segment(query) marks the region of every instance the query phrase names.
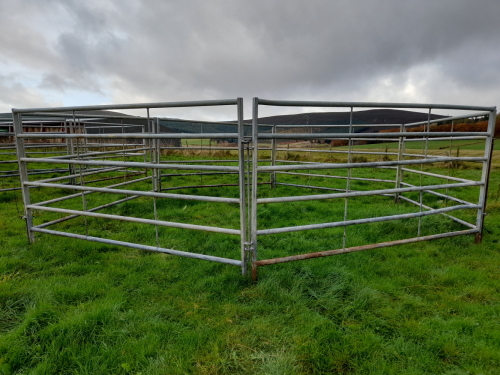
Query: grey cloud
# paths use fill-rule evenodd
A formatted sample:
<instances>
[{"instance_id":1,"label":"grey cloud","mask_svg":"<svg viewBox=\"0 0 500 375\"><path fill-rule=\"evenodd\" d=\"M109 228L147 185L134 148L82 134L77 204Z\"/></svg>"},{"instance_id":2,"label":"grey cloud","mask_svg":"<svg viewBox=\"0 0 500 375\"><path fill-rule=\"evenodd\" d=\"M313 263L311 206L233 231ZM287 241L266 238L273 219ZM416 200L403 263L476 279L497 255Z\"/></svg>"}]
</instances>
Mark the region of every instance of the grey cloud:
<instances>
[{"instance_id":1,"label":"grey cloud","mask_svg":"<svg viewBox=\"0 0 500 375\"><path fill-rule=\"evenodd\" d=\"M57 74L53 73L49 73L44 75L41 81L37 88L44 89L53 90L57 91L64 92L68 89L72 88L75 84Z\"/></svg>"},{"instance_id":2,"label":"grey cloud","mask_svg":"<svg viewBox=\"0 0 500 375\"><path fill-rule=\"evenodd\" d=\"M35 69L32 59L39 59L40 88L82 90L90 92L108 93L114 100L141 98L152 100L178 100L243 96L337 100L367 100L367 93L379 92L378 85L386 78L392 82L395 97L405 101L404 88L415 79L414 72L425 66L429 75L418 79L426 84L417 85L420 97L445 102L450 100L469 101L468 92L487 92L488 105L498 96L499 77L496 72L500 59L500 52L495 47L500 30L500 4L497 0L474 2L463 0L443 0L434 2L378 0L364 1L290 1L257 0L252 2L221 0L206 1L194 0L180 2L159 0L135 1L76 1L48 0L37 2L24 0L24 4L32 18L43 17L40 3L56 22L54 26L55 39L37 34L26 21L24 31L13 32L15 43L0 39L8 48L0 52L0 57ZM452 94L444 89L444 85L455 90ZM461 96L456 93L459 87L465 93ZM8 22L24 22L15 17Z\"/></svg>"},{"instance_id":3,"label":"grey cloud","mask_svg":"<svg viewBox=\"0 0 500 375\"><path fill-rule=\"evenodd\" d=\"M13 77L0 74L0 112L9 112L13 108L43 106L53 106L58 104L56 102L46 99L41 93L34 89L27 87L18 81Z\"/></svg>"}]
</instances>

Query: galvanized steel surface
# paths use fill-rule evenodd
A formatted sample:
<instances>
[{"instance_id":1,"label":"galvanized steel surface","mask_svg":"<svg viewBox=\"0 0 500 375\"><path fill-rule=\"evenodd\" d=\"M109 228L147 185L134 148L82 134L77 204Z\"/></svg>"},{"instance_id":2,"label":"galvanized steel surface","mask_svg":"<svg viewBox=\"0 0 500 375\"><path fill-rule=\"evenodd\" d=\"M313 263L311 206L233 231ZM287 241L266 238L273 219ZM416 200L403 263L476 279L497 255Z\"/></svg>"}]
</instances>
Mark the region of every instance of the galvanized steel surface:
<instances>
[{"instance_id":1,"label":"galvanized steel surface","mask_svg":"<svg viewBox=\"0 0 500 375\"><path fill-rule=\"evenodd\" d=\"M491 107L429 104L287 101L277 101L254 98L251 135L245 135L245 127L251 125L243 123L243 99L191 102L157 103L56 108L14 109L13 114L20 176L24 202L28 236L34 242L34 232L57 235L225 263L240 266L243 274L250 272L256 280L258 266L332 255L467 234L476 234L480 241L486 207L487 187L492 155L494 124L496 109ZM235 105L238 120L229 124L238 126L235 133L203 133L203 124L222 123L210 121L195 121L201 125L200 133L160 133L159 119L149 117L149 109L202 106ZM258 206L265 204L326 199L344 199L344 220L287 227L258 229ZM270 259L259 259L258 236L344 226L343 244L341 249ZM312 127L337 127L337 125L278 125L258 123L259 105L277 106L324 107L350 107L351 111L349 126L349 133L312 133ZM180 199L219 203L238 204L239 214L239 229L234 229L158 220L157 199ZM156 247L147 245L45 229L47 227L76 217L101 218L152 225L156 228ZM170 249L160 246L159 226L213 232L240 236L239 260ZM355 133L353 129L362 126L353 122L353 108L421 108L429 111L429 120L393 126L400 127L399 132L377 133ZM126 133L92 134L75 132L77 122L91 115L73 113L77 111L142 108L147 110L147 117L106 116L110 119L121 120L121 130L125 129L124 119L142 118L147 124L142 133ZM419 220L417 237L347 248L348 237L347 226L404 219L415 218ZM417 212L349 220L349 198L375 195L404 201L417 206ZM73 120L65 122L65 133L28 133L24 131L21 115L31 113L65 116L72 112ZM484 154L479 157L429 153L429 142L436 140L483 140ZM139 197L152 197L154 204L153 219L100 213L95 212ZM460 163L482 163L481 179L477 181L459 176L453 176L409 168L409 166ZM430 132L430 124L439 123L489 115L489 124L486 132ZM35 145L25 144L27 140L64 138L68 155L48 157L26 157L27 150ZM203 184L162 187L165 177L186 176L222 175L238 174L238 183ZM217 150L230 150L237 159L185 160L162 160L162 150L202 150L211 154ZM420 236L421 217L441 214L468 229L424 236ZM259 198L259 186L270 184L277 194L280 186L337 191L337 193ZM348 150L293 148L280 147L278 141L285 139L307 141L347 140ZM160 146L160 139L237 139L237 145L232 147L174 146ZM61 164L68 166L67 173L61 176L29 181L29 163ZM347 154L347 162L325 162L280 160L279 153L300 152L310 155L327 154ZM169 190L231 186L238 187L237 198L190 194L164 193ZM343 189L278 181L281 176L345 180L347 185ZM76 190L77 193L41 202L31 203L29 187ZM124 198L87 210L86 196L92 193L129 195ZM352 147L355 141L376 141L393 142L397 149L382 151L358 151ZM351 174L352 169L378 168L395 171L394 179L357 177ZM88 186L91 182L107 180L98 176L105 172L121 173L127 177L145 176L105 187ZM468 202L450 195L447 189L459 189L469 187L479 187L478 202ZM34 226L32 212L34 210L63 213L68 216ZM431 120L430 114L433 109L484 111ZM433 208L422 201L424 192L457 204L442 208ZM82 196L83 210L50 207L46 205ZM404 180L406 175L443 179L447 183L411 184ZM359 191L352 188L352 181L387 184L392 187ZM110 146L118 149L106 149L107 143L87 143L92 139L137 139L143 143L115 143ZM476 223L469 223L450 214L460 210L477 210ZM354 154L397 158L396 160L352 162ZM140 181L151 181L151 191L117 188ZM282 133L283 128L311 127L311 133ZM422 142L423 149L412 154L406 147L406 142ZM424 131L415 132L407 131L411 126L424 125ZM419 202L402 194L420 192ZM124 160L130 156L144 156L144 162ZM347 176L335 174L338 169L347 169ZM161 173L165 170L194 171L178 173ZM269 182L259 181L259 176L269 176ZM97 175L98 180L84 181L88 177ZM320 170L331 170L332 174L316 173ZM105 160L123 156L123 161ZM67 180L68 184L53 182ZM237 162L237 166L225 165Z\"/></svg>"}]
</instances>

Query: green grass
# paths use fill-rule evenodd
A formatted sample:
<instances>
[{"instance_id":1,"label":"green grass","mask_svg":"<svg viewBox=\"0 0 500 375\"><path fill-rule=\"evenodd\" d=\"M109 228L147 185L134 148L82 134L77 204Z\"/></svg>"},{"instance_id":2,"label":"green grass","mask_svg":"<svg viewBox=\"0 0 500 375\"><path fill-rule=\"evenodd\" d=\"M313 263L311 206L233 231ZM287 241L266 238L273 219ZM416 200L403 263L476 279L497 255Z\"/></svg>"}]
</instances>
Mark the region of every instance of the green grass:
<instances>
[{"instance_id":1,"label":"green grass","mask_svg":"<svg viewBox=\"0 0 500 375\"><path fill-rule=\"evenodd\" d=\"M451 145L452 153L456 153L457 146L462 150L484 150L484 141L466 140L454 140ZM376 149L385 150L386 148L391 149L398 149L398 142L387 142L383 143L362 145L356 145L352 147L355 149ZM444 150L448 151L450 148L450 141L431 141L428 142L428 148L435 150ZM425 146L425 142L421 141L415 141L411 142L409 141L405 143L405 149L420 150ZM496 150L500 150L500 146L497 142L494 148ZM347 149L347 147L334 148L337 149Z\"/></svg>"},{"instance_id":2,"label":"green grass","mask_svg":"<svg viewBox=\"0 0 500 375\"><path fill-rule=\"evenodd\" d=\"M237 267L39 234L34 244L27 244L20 195L16 192L0 194L0 374L450 374L497 374L500 370L500 196L500 174L496 168L491 177L489 207L483 244L474 245L472 235L259 268L259 283L252 283ZM274 227L337 220L343 216L343 201L311 201L300 203L265 205L259 208L259 226ZM341 245L342 228L261 237L259 251L262 258L333 249ZM238 228L239 212L228 205L176 200L157 201L160 219ZM161 246L238 259L239 255L238 239L228 235L160 228ZM416 235L417 220L408 220L347 228L349 246ZM88 219L88 234L155 245L155 228L100 219ZM415 211L410 205L393 203L389 198L375 197L349 200L349 218ZM152 199L140 198L101 212L152 218ZM343 188L345 180L281 176L280 181ZM422 235L457 228L455 224L437 217L422 220ZM262 185L260 196L315 194L317 190L279 186L279 192ZM220 178L206 176L166 178L164 184L216 183ZM187 193L236 196L237 187L182 190ZM83 218L62 222L56 228L85 234L86 230ZM388 177L389 170L353 170L353 177ZM33 193L34 202L68 193L38 188ZM88 195L89 208L119 197ZM81 196L53 206L81 209ZM474 169L450 170L465 177L476 178L481 171ZM425 202L438 208L449 204L425 194ZM462 198L476 199L477 188L455 193ZM36 224L60 216L35 212ZM353 189L388 186L353 182ZM134 188L148 190L150 185L137 183ZM462 212L462 217L474 221L472 213ZM228 176L226 182L236 182L236 177ZM113 182L105 181L95 185L102 186Z\"/></svg>"}]
</instances>

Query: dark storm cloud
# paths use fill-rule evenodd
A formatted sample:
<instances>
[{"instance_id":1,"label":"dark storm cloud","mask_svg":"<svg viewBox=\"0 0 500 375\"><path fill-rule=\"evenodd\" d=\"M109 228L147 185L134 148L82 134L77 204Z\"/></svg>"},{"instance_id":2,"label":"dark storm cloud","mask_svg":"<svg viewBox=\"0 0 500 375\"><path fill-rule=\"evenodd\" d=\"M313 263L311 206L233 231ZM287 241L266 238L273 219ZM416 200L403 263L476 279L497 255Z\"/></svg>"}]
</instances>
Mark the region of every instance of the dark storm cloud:
<instances>
[{"instance_id":1,"label":"dark storm cloud","mask_svg":"<svg viewBox=\"0 0 500 375\"><path fill-rule=\"evenodd\" d=\"M499 95L500 76L497 72L500 60L498 45L500 4L497 0L476 2L456 0L428 1L318 1L274 1L270 0L242 1L171 1L157 0L89 1L23 0L2 13L0 26L1 60L40 72L40 88L81 90L106 94L114 101L179 100L244 96L333 100L376 100L457 102L486 101L478 104L492 105ZM5 25L21 25L5 37Z\"/></svg>"}]
</instances>

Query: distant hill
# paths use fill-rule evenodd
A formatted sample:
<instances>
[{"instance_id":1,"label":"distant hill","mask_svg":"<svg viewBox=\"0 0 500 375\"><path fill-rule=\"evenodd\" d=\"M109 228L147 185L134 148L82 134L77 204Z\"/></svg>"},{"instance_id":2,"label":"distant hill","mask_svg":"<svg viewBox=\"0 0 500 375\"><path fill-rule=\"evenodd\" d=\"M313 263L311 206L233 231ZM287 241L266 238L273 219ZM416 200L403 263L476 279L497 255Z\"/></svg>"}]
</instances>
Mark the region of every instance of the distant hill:
<instances>
[{"instance_id":1,"label":"distant hill","mask_svg":"<svg viewBox=\"0 0 500 375\"><path fill-rule=\"evenodd\" d=\"M355 128L354 132L374 132L392 128L396 125L424 121L428 120L428 114L426 113L402 110L384 109L370 109L372 110L353 111L353 125L367 125L369 126ZM348 125L350 122L350 112L314 112L310 113L305 113L289 115L273 116L259 118L259 124L292 125ZM331 132L340 133L349 131L346 127L334 127L325 129L318 128L313 130L314 132L333 133ZM431 114L431 120L439 119L446 116ZM373 128L368 125L381 125L386 123L388 128L382 127Z\"/></svg>"},{"instance_id":2,"label":"distant hill","mask_svg":"<svg viewBox=\"0 0 500 375\"><path fill-rule=\"evenodd\" d=\"M307 124L327 125L344 124L349 124L350 116L350 112L313 112L297 114L263 117L259 118L259 123L266 124L294 125ZM360 124L404 124L412 122L425 121L428 117L427 113L402 110L384 109L370 109L372 110L353 111L353 123ZM431 119L437 119L445 117L440 115L431 114Z\"/></svg>"},{"instance_id":3,"label":"distant hill","mask_svg":"<svg viewBox=\"0 0 500 375\"><path fill-rule=\"evenodd\" d=\"M401 110L383 109L372 109L374 110L353 111L353 124L357 125L364 124L368 127L356 128L356 132L376 131L393 128L395 124L405 124L414 122L425 121L429 118L427 113ZM310 125L348 125L350 121L350 112L313 112L309 113L305 113L264 117L259 117L258 124L279 125L305 125L305 128L295 128L295 132L300 131L310 131ZM168 127L186 132L200 132L201 126L199 122L184 122L174 119L163 120ZM235 132L235 127L222 122L217 124L203 124L203 132ZM336 132L340 133L349 131L346 127L334 127L330 128L313 128L313 132L331 133ZM263 126L258 129L262 132L268 132L272 128ZM445 117L440 115L431 114L431 120L433 120ZM388 124L387 128L383 127L371 128L372 123L373 125ZM251 124L253 120L247 119L244 124ZM249 133L250 129L248 127L245 132Z\"/></svg>"},{"instance_id":4,"label":"distant hill","mask_svg":"<svg viewBox=\"0 0 500 375\"><path fill-rule=\"evenodd\" d=\"M394 128L394 125L423 121L428 119L428 113L401 110L387 109L370 109L372 110L353 111L353 124L358 125L362 124L368 126L355 128L355 132L368 132L377 131ZM259 124L287 125L304 125L304 128L295 128L294 132L306 131L310 132L310 125L348 125L350 120L350 112L311 112L297 114L263 117L259 118ZM231 125L227 122L213 123L204 123L196 121L189 121L178 119L167 119L161 119L162 128L167 132L169 128L175 132L182 132L195 133L200 132L203 126L203 132L212 133L231 133L237 131L235 125ZM340 133L348 131L347 127L333 127L331 128L313 128L313 132L322 133ZM109 111L90 111L85 114L100 115L123 115L122 113ZM12 116L9 112L4 114L0 114L0 118L8 119ZM431 114L431 120L439 119L446 116ZM124 121L127 123L142 123L141 120L133 119ZM383 127L372 128L368 125L374 125L387 124L387 128ZM270 128L262 126L260 131L265 132L270 131ZM247 118L245 124L251 124L252 120ZM250 133L250 127L246 127L246 133Z\"/></svg>"}]
</instances>

